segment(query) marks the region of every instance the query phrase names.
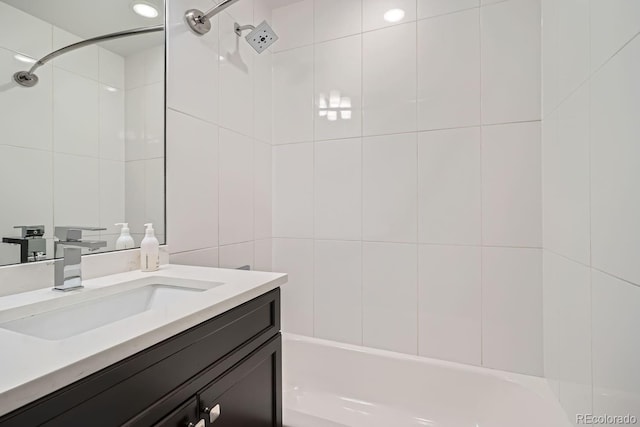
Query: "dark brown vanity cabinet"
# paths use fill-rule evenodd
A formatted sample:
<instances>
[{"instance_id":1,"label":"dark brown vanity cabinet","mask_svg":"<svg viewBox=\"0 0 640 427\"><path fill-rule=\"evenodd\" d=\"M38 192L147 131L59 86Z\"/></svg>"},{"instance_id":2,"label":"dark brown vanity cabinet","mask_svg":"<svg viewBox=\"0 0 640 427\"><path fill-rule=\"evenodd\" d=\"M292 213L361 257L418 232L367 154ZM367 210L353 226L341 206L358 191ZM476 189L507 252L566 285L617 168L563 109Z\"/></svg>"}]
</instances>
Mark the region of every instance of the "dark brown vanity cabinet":
<instances>
[{"instance_id":1,"label":"dark brown vanity cabinet","mask_svg":"<svg viewBox=\"0 0 640 427\"><path fill-rule=\"evenodd\" d=\"M41 399L0 418L0 427L17 426L106 427L117 426L208 427L282 427L281 340L280 331L280 290L276 289L173 337Z\"/></svg>"}]
</instances>

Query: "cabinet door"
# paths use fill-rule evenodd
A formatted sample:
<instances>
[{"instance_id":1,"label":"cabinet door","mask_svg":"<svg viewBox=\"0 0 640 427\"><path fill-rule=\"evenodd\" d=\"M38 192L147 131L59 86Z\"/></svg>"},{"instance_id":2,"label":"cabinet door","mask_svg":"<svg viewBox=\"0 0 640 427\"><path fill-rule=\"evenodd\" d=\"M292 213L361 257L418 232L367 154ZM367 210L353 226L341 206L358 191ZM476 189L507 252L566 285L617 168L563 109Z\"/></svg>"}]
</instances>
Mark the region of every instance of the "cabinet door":
<instances>
[{"instance_id":1,"label":"cabinet door","mask_svg":"<svg viewBox=\"0 0 640 427\"><path fill-rule=\"evenodd\" d=\"M282 407L281 400L282 396L281 375L281 339L279 335L256 351L236 367L210 385L199 394L201 416L207 420L207 426L216 427L282 427Z\"/></svg>"},{"instance_id":2,"label":"cabinet door","mask_svg":"<svg viewBox=\"0 0 640 427\"><path fill-rule=\"evenodd\" d=\"M157 423L154 427L205 427L205 421L199 417L198 410L198 402L196 398L192 399Z\"/></svg>"}]
</instances>

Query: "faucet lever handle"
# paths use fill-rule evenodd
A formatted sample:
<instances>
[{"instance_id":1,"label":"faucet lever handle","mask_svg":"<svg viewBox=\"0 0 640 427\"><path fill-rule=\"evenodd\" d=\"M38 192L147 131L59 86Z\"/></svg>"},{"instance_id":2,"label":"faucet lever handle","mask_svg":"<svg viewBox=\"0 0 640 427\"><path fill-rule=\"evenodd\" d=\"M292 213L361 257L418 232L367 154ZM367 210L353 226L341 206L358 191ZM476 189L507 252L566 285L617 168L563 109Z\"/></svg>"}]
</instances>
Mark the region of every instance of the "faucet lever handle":
<instances>
[{"instance_id":1,"label":"faucet lever handle","mask_svg":"<svg viewBox=\"0 0 640 427\"><path fill-rule=\"evenodd\" d=\"M40 237L44 236L45 230L45 225L29 225L27 226L15 226L12 228L21 230L21 237L23 238L36 237Z\"/></svg>"},{"instance_id":2,"label":"faucet lever handle","mask_svg":"<svg viewBox=\"0 0 640 427\"><path fill-rule=\"evenodd\" d=\"M107 228L95 227L69 226L56 226L54 234L59 239L65 241L78 241L82 239L82 231L103 231Z\"/></svg>"}]
</instances>

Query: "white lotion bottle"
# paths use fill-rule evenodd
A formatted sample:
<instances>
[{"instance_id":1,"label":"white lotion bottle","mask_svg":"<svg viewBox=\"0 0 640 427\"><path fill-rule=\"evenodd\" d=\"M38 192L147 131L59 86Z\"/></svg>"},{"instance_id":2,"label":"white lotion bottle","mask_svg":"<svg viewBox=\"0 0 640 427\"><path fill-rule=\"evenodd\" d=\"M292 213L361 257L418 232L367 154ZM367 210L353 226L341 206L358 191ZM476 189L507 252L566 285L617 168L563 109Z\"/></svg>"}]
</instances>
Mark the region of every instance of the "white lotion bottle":
<instances>
[{"instance_id":1,"label":"white lotion bottle","mask_svg":"<svg viewBox=\"0 0 640 427\"><path fill-rule=\"evenodd\" d=\"M116 241L115 248L116 250L131 249L135 247L135 243L134 240L130 234L130 231L128 223L117 223L116 226L122 226L120 237Z\"/></svg>"},{"instance_id":2,"label":"white lotion bottle","mask_svg":"<svg viewBox=\"0 0 640 427\"><path fill-rule=\"evenodd\" d=\"M146 229L145 236L141 243L141 271L148 272L157 271L159 268L159 242L155 236L153 225L150 223L145 224Z\"/></svg>"}]
</instances>

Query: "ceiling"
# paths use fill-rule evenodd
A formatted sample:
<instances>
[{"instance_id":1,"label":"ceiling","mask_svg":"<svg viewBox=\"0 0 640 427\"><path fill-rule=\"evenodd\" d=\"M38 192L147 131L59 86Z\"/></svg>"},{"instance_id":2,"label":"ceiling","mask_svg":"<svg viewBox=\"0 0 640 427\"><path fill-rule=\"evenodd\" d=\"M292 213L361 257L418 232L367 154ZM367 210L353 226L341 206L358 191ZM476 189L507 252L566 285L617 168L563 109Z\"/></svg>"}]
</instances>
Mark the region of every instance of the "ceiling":
<instances>
[{"instance_id":1,"label":"ceiling","mask_svg":"<svg viewBox=\"0 0 640 427\"><path fill-rule=\"evenodd\" d=\"M164 0L143 0L146 2L155 5L159 12L159 16L151 19L142 17L134 13L132 9L133 0L2 0L3 2L76 35L84 39L119 31L136 28L164 24ZM164 37L163 33L152 33L154 34L135 36L103 43L100 45L123 56L163 43Z\"/></svg>"}]
</instances>

